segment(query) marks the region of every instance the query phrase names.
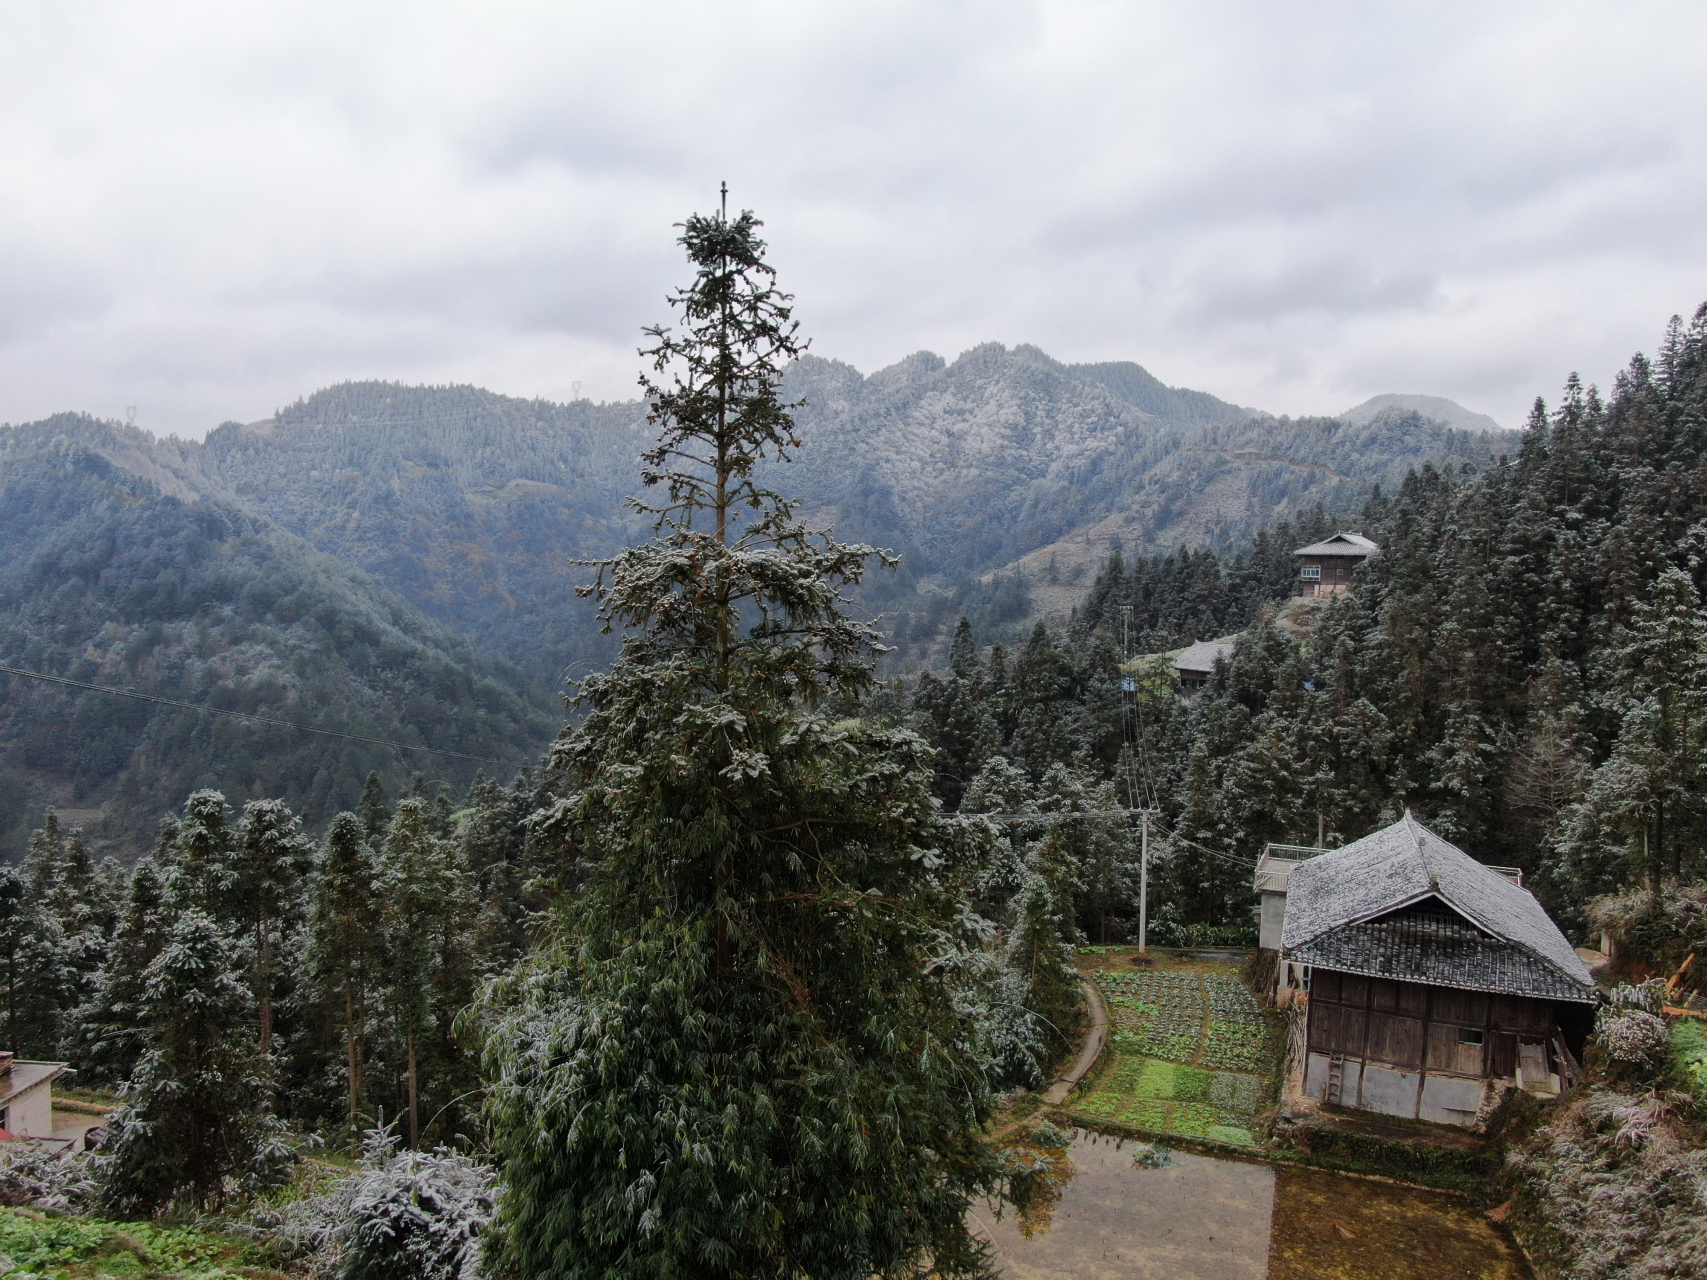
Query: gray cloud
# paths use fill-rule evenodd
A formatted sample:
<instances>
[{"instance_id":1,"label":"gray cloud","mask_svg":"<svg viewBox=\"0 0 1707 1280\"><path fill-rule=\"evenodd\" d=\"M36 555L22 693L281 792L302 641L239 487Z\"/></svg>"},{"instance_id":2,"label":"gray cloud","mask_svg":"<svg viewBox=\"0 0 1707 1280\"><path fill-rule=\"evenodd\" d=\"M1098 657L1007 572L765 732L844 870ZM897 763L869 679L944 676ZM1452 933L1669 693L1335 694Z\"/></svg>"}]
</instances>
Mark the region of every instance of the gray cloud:
<instances>
[{"instance_id":1,"label":"gray cloud","mask_svg":"<svg viewBox=\"0 0 1707 1280\"><path fill-rule=\"evenodd\" d=\"M1601 382L1707 294L1707 159L1698 58L1707 19L1694 4L1655 4L1631 15L1595 4L927 3L562 4L163 3L10 6L0 19L0 419L18 421L70 407L111 415L139 403L144 426L196 436L226 417L250 418L342 377L472 381L513 394L631 396L640 325L664 318L663 294L684 276L671 224L711 203L720 178L761 215L816 351L871 369L925 346L951 356L980 341L1031 342L1066 360L1135 358L1165 379L1280 412L1334 412L1382 390L1436 392L1513 423L1572 368Z\"/></svg>"}]
</instances>

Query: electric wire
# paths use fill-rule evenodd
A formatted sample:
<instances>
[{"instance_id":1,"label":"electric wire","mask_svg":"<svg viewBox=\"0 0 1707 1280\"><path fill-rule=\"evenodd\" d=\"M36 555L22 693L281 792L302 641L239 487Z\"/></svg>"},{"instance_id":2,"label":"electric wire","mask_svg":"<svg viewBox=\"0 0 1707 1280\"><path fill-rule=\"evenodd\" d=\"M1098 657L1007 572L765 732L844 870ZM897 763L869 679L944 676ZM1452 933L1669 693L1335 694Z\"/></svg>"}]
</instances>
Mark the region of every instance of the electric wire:
<instances>
[{"instance_id":1,"label":"electric wire","mask_svg":"<svg viewBox=\"0 0 1707 1280\"><path fill-rule=\"evenodd\" d=\"M398 750L421 752L469 761L525 770L533 766L510 761L441 749L402 743L370 736L314 727L279 718L190 703L117 687L101 685L0 665L0 674L13 676L90 691L105 693L190 711L294 729L309 733L388 747Z\"/></svg>"}]
</instances>

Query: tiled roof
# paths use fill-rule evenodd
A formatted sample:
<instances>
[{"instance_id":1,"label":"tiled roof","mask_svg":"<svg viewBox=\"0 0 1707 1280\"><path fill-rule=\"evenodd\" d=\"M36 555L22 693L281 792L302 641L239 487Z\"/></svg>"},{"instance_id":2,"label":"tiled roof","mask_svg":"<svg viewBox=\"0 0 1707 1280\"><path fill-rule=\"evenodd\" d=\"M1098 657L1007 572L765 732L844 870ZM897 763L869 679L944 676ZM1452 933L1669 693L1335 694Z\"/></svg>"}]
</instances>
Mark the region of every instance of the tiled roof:
<instances>
[{"instance_id":1,"label":"tiled roof","mask_svg":"<svg viewBox=\"0 0 1707 1280\"><path fill-rule=\"evenodd\" d=\"M1379 553L1380 545L1359 534L1341 532L1326 540L1295 550L1293 555L1340 556L1371 556Z\"/></svg>"},{"instance_id":2,"label":"tiled roof","mask_svg":"<svg viewBox=\"0 0 1707 1280\"><path fill-rule=\"evenodd\" d=\"M1234 646L1230 644L1199 641L1187 648L1175 659L1173 664L1178 671L1211 672L1218 657L1231 658Z\"/></svg>"},{"instance_id":3,"label":"tiled roof","mask_svg":"<svg viewBox=\"0 0 1707 1280\"><path fill-rule=\"evenodd\" d=\"M1434 898L1489 938L1500 940L1553 969L1561 979L1591 996L1596 988L1583 962L1532 894L1437 836L1407 813L1401 821L1342 848L1302 863L1290 874L1282 943L1286 952L1295 952L1332 931L1377 920L1407 906Z\"/></svg>"},{"instance_id":4,"label":"tiled roof","mask_svg":"<svg viewBox=\"0 0 1707 1280\"><path fill-rule=\"evenodd\" d=\"M1592 986L1587 991L1558 972L1554 967L1507 942L1484 935L1458 918L1443 915L1415 914L1344 926L1286 953L1293 962L1340 971L1462 989L1589 1003L1597 999Z\"/></svg>"}]
</instances>

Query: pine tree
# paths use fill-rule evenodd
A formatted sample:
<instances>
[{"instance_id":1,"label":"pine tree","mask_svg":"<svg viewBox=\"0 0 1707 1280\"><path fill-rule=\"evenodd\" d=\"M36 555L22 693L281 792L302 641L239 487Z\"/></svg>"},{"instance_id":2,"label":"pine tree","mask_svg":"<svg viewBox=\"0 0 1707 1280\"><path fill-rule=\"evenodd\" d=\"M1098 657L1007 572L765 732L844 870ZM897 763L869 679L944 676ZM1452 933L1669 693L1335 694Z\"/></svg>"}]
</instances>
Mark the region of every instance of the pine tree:
<instances>
[{"instance_id":1,"label":"pine tree","mask_svg":"<svg viewBox=\"0 0 1707 1280\"><path fill-rule=\"evenodd\" d=\"M132 1073L144 1050L146 1020L144 975L164 945L170 921L164 895L164 886L153 857L143 857L133 871L121 917L91 999L77 1014L73 1055L81 1076L93 1082L110 1083L124 1080Z\"/></svg>"},{"instance_id":2,"label":"pine tree","mask_svg":"<svg viewBox=\"0 0 1707 1280\"><path fill-rule=\"evenodd\" d=\"M240 950L217 921L197 907L179 913L161 951L145 970L146 1052L123 1090L123 1104L113 1118L114 1135L103 1145L102 1210L120 1217L143 1217L182 1197L203 1209L217 1206L226 1196L230 1180L251 1188L268 1185L282 1178L292 1157L266 1104L269 1092L248 1020L252 994L238 976L245 970Z\"/></svg>"},{"instance_id":3,"label":"pine tree","mask_svg":"<svg viewBox=\"0 0 1707 1280\"><path fill-rule=\"evenodd\" d=\"M448 961L446 926L464 911L468 893L448 845L433 833L429 824L430 804L412 795L398 802L382 851L377 882L384 953L385 997L404 1052L410 1146L418 1148L420 1136L420 1061L423 1039L446 1019L433 994Z\"/></svg>"},{"instance_id":4,"label":"pine tree","mask_svg":"<svg viewBox=\"0 0 1707 1280\"><path fill-rule=\"evenodd\" d=\"M311 925L311 966L343 1035L346 1062L347 1114L352 1143L359 1142L369 994L380 963L378 873L361 818L342 812L330 824L318 861L313 890Z\"/></svg>"},{"instance_id":5,"label":"pine tree","mask_svg":"<svg viewBox=\"0 0 1707 1280\"><path fill-rule=\"evenodd\" d=\"M597 856L580 896L561 905L545 945L506 988L516 1005L496 1010L487 1041L494 1130L506 1173L495 1258L500 1275L813 1277L899 1274L929 1260L940 1275L967 1274L979 1265L965 1222L971 1196L994 1185L993 1156L977 1135L990 1103L940 965L962 945L924 745L915 736L846 717L873 686L869 630L841 612L841 588L858 581L870 552L812 533L755 477L761 460L783 461L799 443L778 390L783 366L801 350L751 216L690 218L682 238L697 278L676 296L685 331L654 330L650 355L669 384L644 382L661 442L645 456L644 482L664 489L653 540L601 566L597 589L609 625L630 628L613 669L580 685L583 719L560 737L552 760L577 789L567 823L574 841Z\"/></svg>"},{"instance_id":6,"label":"pine tree","mask_svg":"<svg viewBox=\"0 0 1707 1280\"><path fill-rule=\"evenodd\" d=\"M365 781L359 807L360 816L364 824L367 838L376 844L382 839L390 820L390 809L386 800L384 787L377 771L370 771Z\"/></svg>"},{"instance_id":7,"label":"pine tree","mask_svg":"<svg viewBox=\"0 0 1707 1280\"><path fill-rule=\"evenodd\" d=\"M6 1047L21 1058L49 1058L57 1051L61 1035L61 1016L67 1002L70 981L65 962L63 938L55 918L30 891L28 881L10 866L0 866L0 954L6 985Z\"/></svg>"},{"instance_id":8,"label":"pine tree","mask_svg":"<svg viewBox=\"0 0 1707 1280\"><path fill-rule=\"evenodd\" d=\"M242 930L253 940L254 967L253 978L259 1024L259 1049L264 1058L273 1052L274 1004L279 975L277 951L281 936L288 936L292 925L300 922L302 913L301 884L312 862L313 844L302 834L300 821L281 800L255 801L245 806L236 836L236 852L239 880L231 896L240 913Z\"/></svg>"}]
</instances>

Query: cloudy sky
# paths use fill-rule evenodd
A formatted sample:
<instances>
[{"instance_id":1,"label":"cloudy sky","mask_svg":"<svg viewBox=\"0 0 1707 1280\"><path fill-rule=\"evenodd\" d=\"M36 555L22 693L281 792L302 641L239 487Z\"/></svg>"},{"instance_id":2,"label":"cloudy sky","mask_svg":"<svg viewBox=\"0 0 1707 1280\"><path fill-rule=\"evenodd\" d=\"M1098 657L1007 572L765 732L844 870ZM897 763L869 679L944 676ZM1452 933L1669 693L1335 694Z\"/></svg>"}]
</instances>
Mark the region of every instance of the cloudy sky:
<instances>
[{"instance_id":1,"label":"cloudy sky","mask_svg":"<svg viewBox=\"0 0 1707 1280\"><path fill-rule=\"evenodd\" d=\"M1600 383L1707 296L1707 8L1697 3L1040 3L1013 2L695 3L207 3L0 3L0 422L76 408L194 437L226 418L252 420L327 383L354 378L471 382L516 395L631 397L639 326L664 317L663 294L685 276L671 223L712 205L719 180L766 221L774 258L816 351L870 371L922 347L950 357L979 341L1033 342L1063 360L1135 359L1166 380L1281 413L1336 412L1382 390L1443 394L1513 425L1573 369Z\"/></svg>"}]
</instances>

